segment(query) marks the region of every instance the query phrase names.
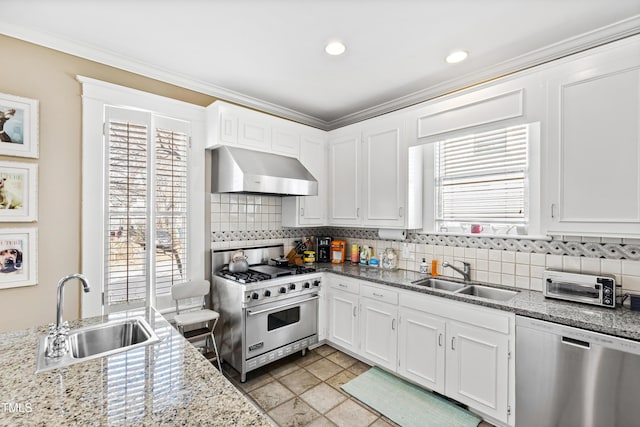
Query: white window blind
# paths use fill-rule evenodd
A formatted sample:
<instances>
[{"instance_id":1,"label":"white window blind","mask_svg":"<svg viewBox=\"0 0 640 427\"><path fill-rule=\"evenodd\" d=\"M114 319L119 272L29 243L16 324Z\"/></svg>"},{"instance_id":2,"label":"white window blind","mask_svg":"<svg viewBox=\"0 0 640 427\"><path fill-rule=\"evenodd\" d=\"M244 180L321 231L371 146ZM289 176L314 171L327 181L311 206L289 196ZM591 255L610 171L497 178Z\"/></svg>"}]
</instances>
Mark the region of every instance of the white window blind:
<instances>
[{"instance_id":1,"label":"white window blind","mask_svg":"<svg viewBox=\"0 0 640 427\"><path fill-rule=\"evenodd\" d=\"M522 125L454 138L435 143L436 220L441 225L449 223L510 224L525 225L528 220L527 176L528 172L528 146L529 136L528 125Z\"/></svg>"},{"instance_id":2,"label":"white window blind","mask_svg":"<svg viewBox=\"0 0 640 427\"><path fill-rule=\"evenodd\" d=\"M188 182L187 156L189 136L187 123L138 111L106 106L106 182L105 203L107 207L105 229L107 246L105 252L105 303L109 305L145 303L149 290L155 292L154 296L169 295L173 283L186 280L188 263L187 254L187 202Z\"/></svg>"}]
</instances>

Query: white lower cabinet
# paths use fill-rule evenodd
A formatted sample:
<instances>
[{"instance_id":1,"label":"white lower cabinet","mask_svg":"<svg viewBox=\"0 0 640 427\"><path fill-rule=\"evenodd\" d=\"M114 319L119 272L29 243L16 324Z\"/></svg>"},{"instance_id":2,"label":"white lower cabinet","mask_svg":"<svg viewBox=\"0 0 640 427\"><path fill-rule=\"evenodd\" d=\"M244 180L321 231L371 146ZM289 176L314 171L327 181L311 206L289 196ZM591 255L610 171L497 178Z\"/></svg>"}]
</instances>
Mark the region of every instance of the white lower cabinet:
<instances>
[{"instance_id":1,"label":"white lower cabinet","mask_svg":"<svg viewBox=\"0 0 640 427\"><path fill-rule=\"evenodd\" d=\"M398 373L408 379L437 392L445 394L445 327L446 323L443 319L433 316L421 311L406 307L399 307Z\"/></svg>"},{"instance_id":2,"label":"white lower cabinet","mask_svg":"<svg viewBox=\"0 0 640 427\"><path fill-rule=\"evenodd\" d=\"M329 274L329 332L328 341L368 362L397 373L408 380L459 401L501 423L513 425L515 419L510 403L514 401L514 368L512 355L514 342L515 316L510 313L404 290L399 291L387 286Z\"/></svg>"},{"instance_id":3,"label":"white lower cabinet","mask_svg":"<svg viewBox=\"0 0 640 427\"><path fill-rule=\"evenodd\" d=\"M446 385L445 392L447 396L481 411L501 421L506 422L508 417L509 336L482 328L454 321L447 321L447 340Z\"/></svg>"},{"instance_id":4,"label":"white lower cabinet","mask_svg":"<svg viewBox=\"0 0 640 427\"><path fill-rule=\"evenodd\" d=\"M398 309L397 305L387 303L363 297L361 300L361 324L360 328L361 336L361 345L360 354L366 358L380 366L391 370L395 370L397 361L397 315Z\"/></svg>"},{"instance_id":5,"label":"white lower cabinet","mask_svg":"<svg viewBox=\"0 0 640 427\"><path fill-rule=\"evenodd\" d=\"M359 283L342 279L329 279L329 341L334 343L349 351L357 352L358 348L358 339L359 325L358 321L359 291Z\"/></svg>"}]
</instances>

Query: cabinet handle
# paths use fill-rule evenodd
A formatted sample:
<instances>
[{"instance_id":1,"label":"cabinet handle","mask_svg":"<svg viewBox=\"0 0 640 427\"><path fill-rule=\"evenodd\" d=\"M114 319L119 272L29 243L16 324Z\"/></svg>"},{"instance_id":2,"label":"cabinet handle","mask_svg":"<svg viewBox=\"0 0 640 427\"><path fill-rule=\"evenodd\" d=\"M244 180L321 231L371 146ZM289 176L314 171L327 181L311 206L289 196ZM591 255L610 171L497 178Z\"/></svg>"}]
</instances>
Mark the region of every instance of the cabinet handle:
<instances>
[{"instance_id":1,"label":"cabinet handle","mask_svg":"<svg viewBox=\"0 0 640 427\"><path fill-rule=\"evenodd\" d=\"M551 218L555 218L554 212L555 210L555 204L551 204Z\"/></svg>"},{"instance_id":2,"label":"cabinet handle","mask_svg":"<svg viewBox=\"0 0 640 427\"><path fill-rule=\"evenodd\" d=\"M438 344L441 348L443 345L442 341L443 335L441 332L438 337Z\"/></svg>"},{"instance_id":3,"label":"cabinet handle","mask_svg":"<svg viewBox=\"0 0 640 427\"><path fill-rule=\"evenodd\" d=\"M347 285L341 283L337 285L340 287L343 288L347 288Z\"/></svg>"},{"instance_id":4,"label":"cabinet handle","mask_svg":"<svg viewBox=\"0 0 640 427\"><path fill-rule=\"evenodd\" d=\"M357 208L356 214L356 218L359 218L360 214L360 208Z\"/></svg>"},{"instance_id":5,"label":"cabinet handle","mask_svg":"<svg viewBox=\"0 0 640 427\"><path fill-rule=\"evenodd\" d=\"M392 330L395 330L395 325L396 319L392 319Z\"/></svg>"},{"instance_id":6,"label":"cabinet handle","mask_svg":"<svg viewBox=\"0 0 640 427\"><path fill-rule=\"evenodd\" d=\"M375 296L381 298L383 297L383 294L375 293L376 292L372 293L374 297Z\"/></svg>"},{"instance_id":7,"label":"cabinet handle","mask_svg":"<svg viewBox=\"0 0 640 427\"><path fill-rule=\"evenodd\" d=\"M399 217L402 217L403 215L403 207L400 207L399 210Z\"/></svg>"},{"instance_id":8,"label":"cabinet handle","mask_svg":"<svg viewBox=\"0 0 640 427\"><path fill-rule=\"evenodd\" d=\"M353 311L353 316L356 317L357 313L357 308L358 307L354 306Z\"/></svg>"},{"instance_id":9,"label":"cabinet handle","mask_svg":"<svg viewBox=\"0 0 640 427\"><path fill-rule=\"evenodd\" d=\"M455 350L455 337L452 337L451 344L451 349L454 350Z\"/></svg>"},{"instance_id":10,"label":"cabinet handle","mask_svg":"<svg viewBox=\"0 0 640 427\"><path fill-rule=\"evenodd\" d=\"M304 208L302 207L300 208L301 212L301 216L304 216Z\"/></svg>"}]
</instances>

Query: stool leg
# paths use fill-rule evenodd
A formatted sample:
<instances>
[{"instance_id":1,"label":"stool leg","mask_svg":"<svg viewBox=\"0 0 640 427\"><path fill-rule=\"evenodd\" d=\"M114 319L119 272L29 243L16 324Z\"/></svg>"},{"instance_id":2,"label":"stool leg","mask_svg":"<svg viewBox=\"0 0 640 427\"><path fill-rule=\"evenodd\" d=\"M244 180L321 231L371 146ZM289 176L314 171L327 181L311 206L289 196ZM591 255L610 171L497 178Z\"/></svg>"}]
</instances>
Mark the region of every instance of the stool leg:
<instances>
[{"instance_id":1,"label":"stool leg","mask_svg":"<svg viewBox=\"0 0 640 427\"><path fill-rule=\"evenodd\" d=\"M216 319L213 324L211 332L211 338L216 356L216 358L219 368L219 369L222 374L222 361L219 355L215 338L214 333L215 327L217 323L217 319Z\"/></svg>"}]
</instances>

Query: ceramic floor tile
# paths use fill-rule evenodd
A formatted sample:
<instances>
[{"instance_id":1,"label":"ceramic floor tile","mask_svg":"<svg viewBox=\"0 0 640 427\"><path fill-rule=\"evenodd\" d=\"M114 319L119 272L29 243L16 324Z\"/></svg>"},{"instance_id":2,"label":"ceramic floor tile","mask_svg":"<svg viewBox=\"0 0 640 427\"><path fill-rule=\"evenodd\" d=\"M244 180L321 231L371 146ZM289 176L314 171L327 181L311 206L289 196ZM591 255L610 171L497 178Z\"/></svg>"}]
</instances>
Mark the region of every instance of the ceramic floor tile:
<instances>
[{"instance_id":1,"label":"ceramic floor tile","mask_svg":"<svg viewBox=\"0 0 640 427\"><path fill-rule=\"evenodd\" d=\"M294 397L294 394L276 380L275 380L267 384L250 392L249 395L258 403L260 407L267 411Z\"/></svg>"},{"instance_id":2,"label":"ceramic floor tile","mask_svg":"<svg viewBox=\"0 0 640 427\"><path fill-rule=\"evenodd\" d=\"M358 360L346 354L339 351L334 352L325 357L343 368L347 368L355 364Z\"/></svg>"},{"instance_id":3,"label":"ceramic floor tile","mask_svg":"<svg viewBox=\"0 0 640 427\"><path fill-rule=\"evenodd\" d=\"M358 404L351 400L347 400L324 415L339 427L364 427L369 425L375 421L379 416L369 411Z\"/></svg>"},{"instance_id":4,"label":"ceramic floor tile","mask_svg":"<svg viewBox=\"0 0 640 427\"><path fill-rule=\"evenodd\" d=\"M321 359L323 358L320 354L313 352L309 352L303 357L298 358L295 363L299 366L304 367L308 365Z\"/></svg>"},{"instance_id":5,"label":"ceramic floor tile","mask_svg":"<svg viewBox=\"0 0 640 427\"><path fill-rule=\"evenodd\" d=\"M348 370L356 375L360 375L365 372L371 368L371 366L363 362L359 361L357 361L357 362L348 368L347 367Z\"/></svg>"},{"instance_id":6,"label":"ceramic floor tile","mask_svg":"<svg viewBox=\"0 0 640 427\"><path fill-rule=\"evenodd\" d=\"M320 383L320 384L303 393L300 397L304 400L311 406L319 412L323 414L325 413L347 399L347 397L325 383Z\"/></svg>"},{"instance_id":7,"label":"ceramic floor tile","mask_svg":"<svg viewBox=\"0 0 640 427\"><path fill-rule=\"evenodd\" d=\"M343 368L327 359L323 358L305 367L305 369L312 373L323 381L335 375L344 369Z\"/></svg>"},{"instance_id":8,"label":"ceramic floor tile","mask_svg":"<svg viewBox=\"0 0 640 427\"><path fill-rule=\"evenodd\" d=\"M241 389L247 393L256 389L270 382L274 381L274 379L267 371L262 373L247 373L247 381L244 383L240 383L238 377L238 383Z\"/></svg>"},{"instance_id":9,"label":"ceramic floor tile","mask_svg":"<svg viewBox=\"0 0 640 427\"><path fill-rule=\"evenodd\" d=\"M303 393L312 387L320 383L320 379L306 370L304 369L299 369L299 370L280 378L279 381L297 395L299 395Z\"/></svg>"},{"instance_id":10,"label":"ceramic floor tile","mask_svg":"<svg viewBox=\"0 0 640 427\"><path fill-rule=\"evenodd\" d=\"M301 369L302 368L293 361L289 363L278 366L268 372L275 378L280 378Z\"/></svg>"},{"instance_id":11,"label":"ceramic floor tile","mask_svg":"<svg viewBox=\"0 0 640 427\"><path fill-rule=\"evenodd\" d=\"M268 412L268 415L277 423L279 427L300 427L308 425L315 419L320 417L320 414L308 405L301 399L298 397L289 400Z\"/></svg>"},{"instance_id":12,"label":"ceramic floor tile","mask_svg":"<svg viewBox=\"0 0 640 427\"><path fill-rule=\"evenodd\" d=\"M314 352L324 357L338 350L326 344L314 349L313 352Z\"/></svg>"},{"instance_id":13,"label":"ceramic floor tile","mask_svg":"<svg viewBox=\"0 0 640 427\"><path fill-rule=\"evenodd\" d=\"M335 424L328 419L323 416L317 418L305 427L336 427L336 424Z\"/></svg>"},{"instance_id":14,"label":"ceramic floor tile","mask_svg":"<svg viewBox=\"0 0 640 427\"><path fill-rule=\"evenodd\" d=\"M379 417L375 422L370 425L370 427L394 427L398 426L398 425L389 420L384 418L385 417Z\"/></svg>"},{"instance_id":15,"label":"ceramic floor tile","mask_svg":"<svg viewBox=\"0 0 640 427\"><path fill-rule=\"evenodd\" d=\"M337 390L346 395L346 392L342 391L341 386L345 384L353 379L358 376L347 370L345 370L326 380L325 382Z\"/></svg>"}]
</instances>

